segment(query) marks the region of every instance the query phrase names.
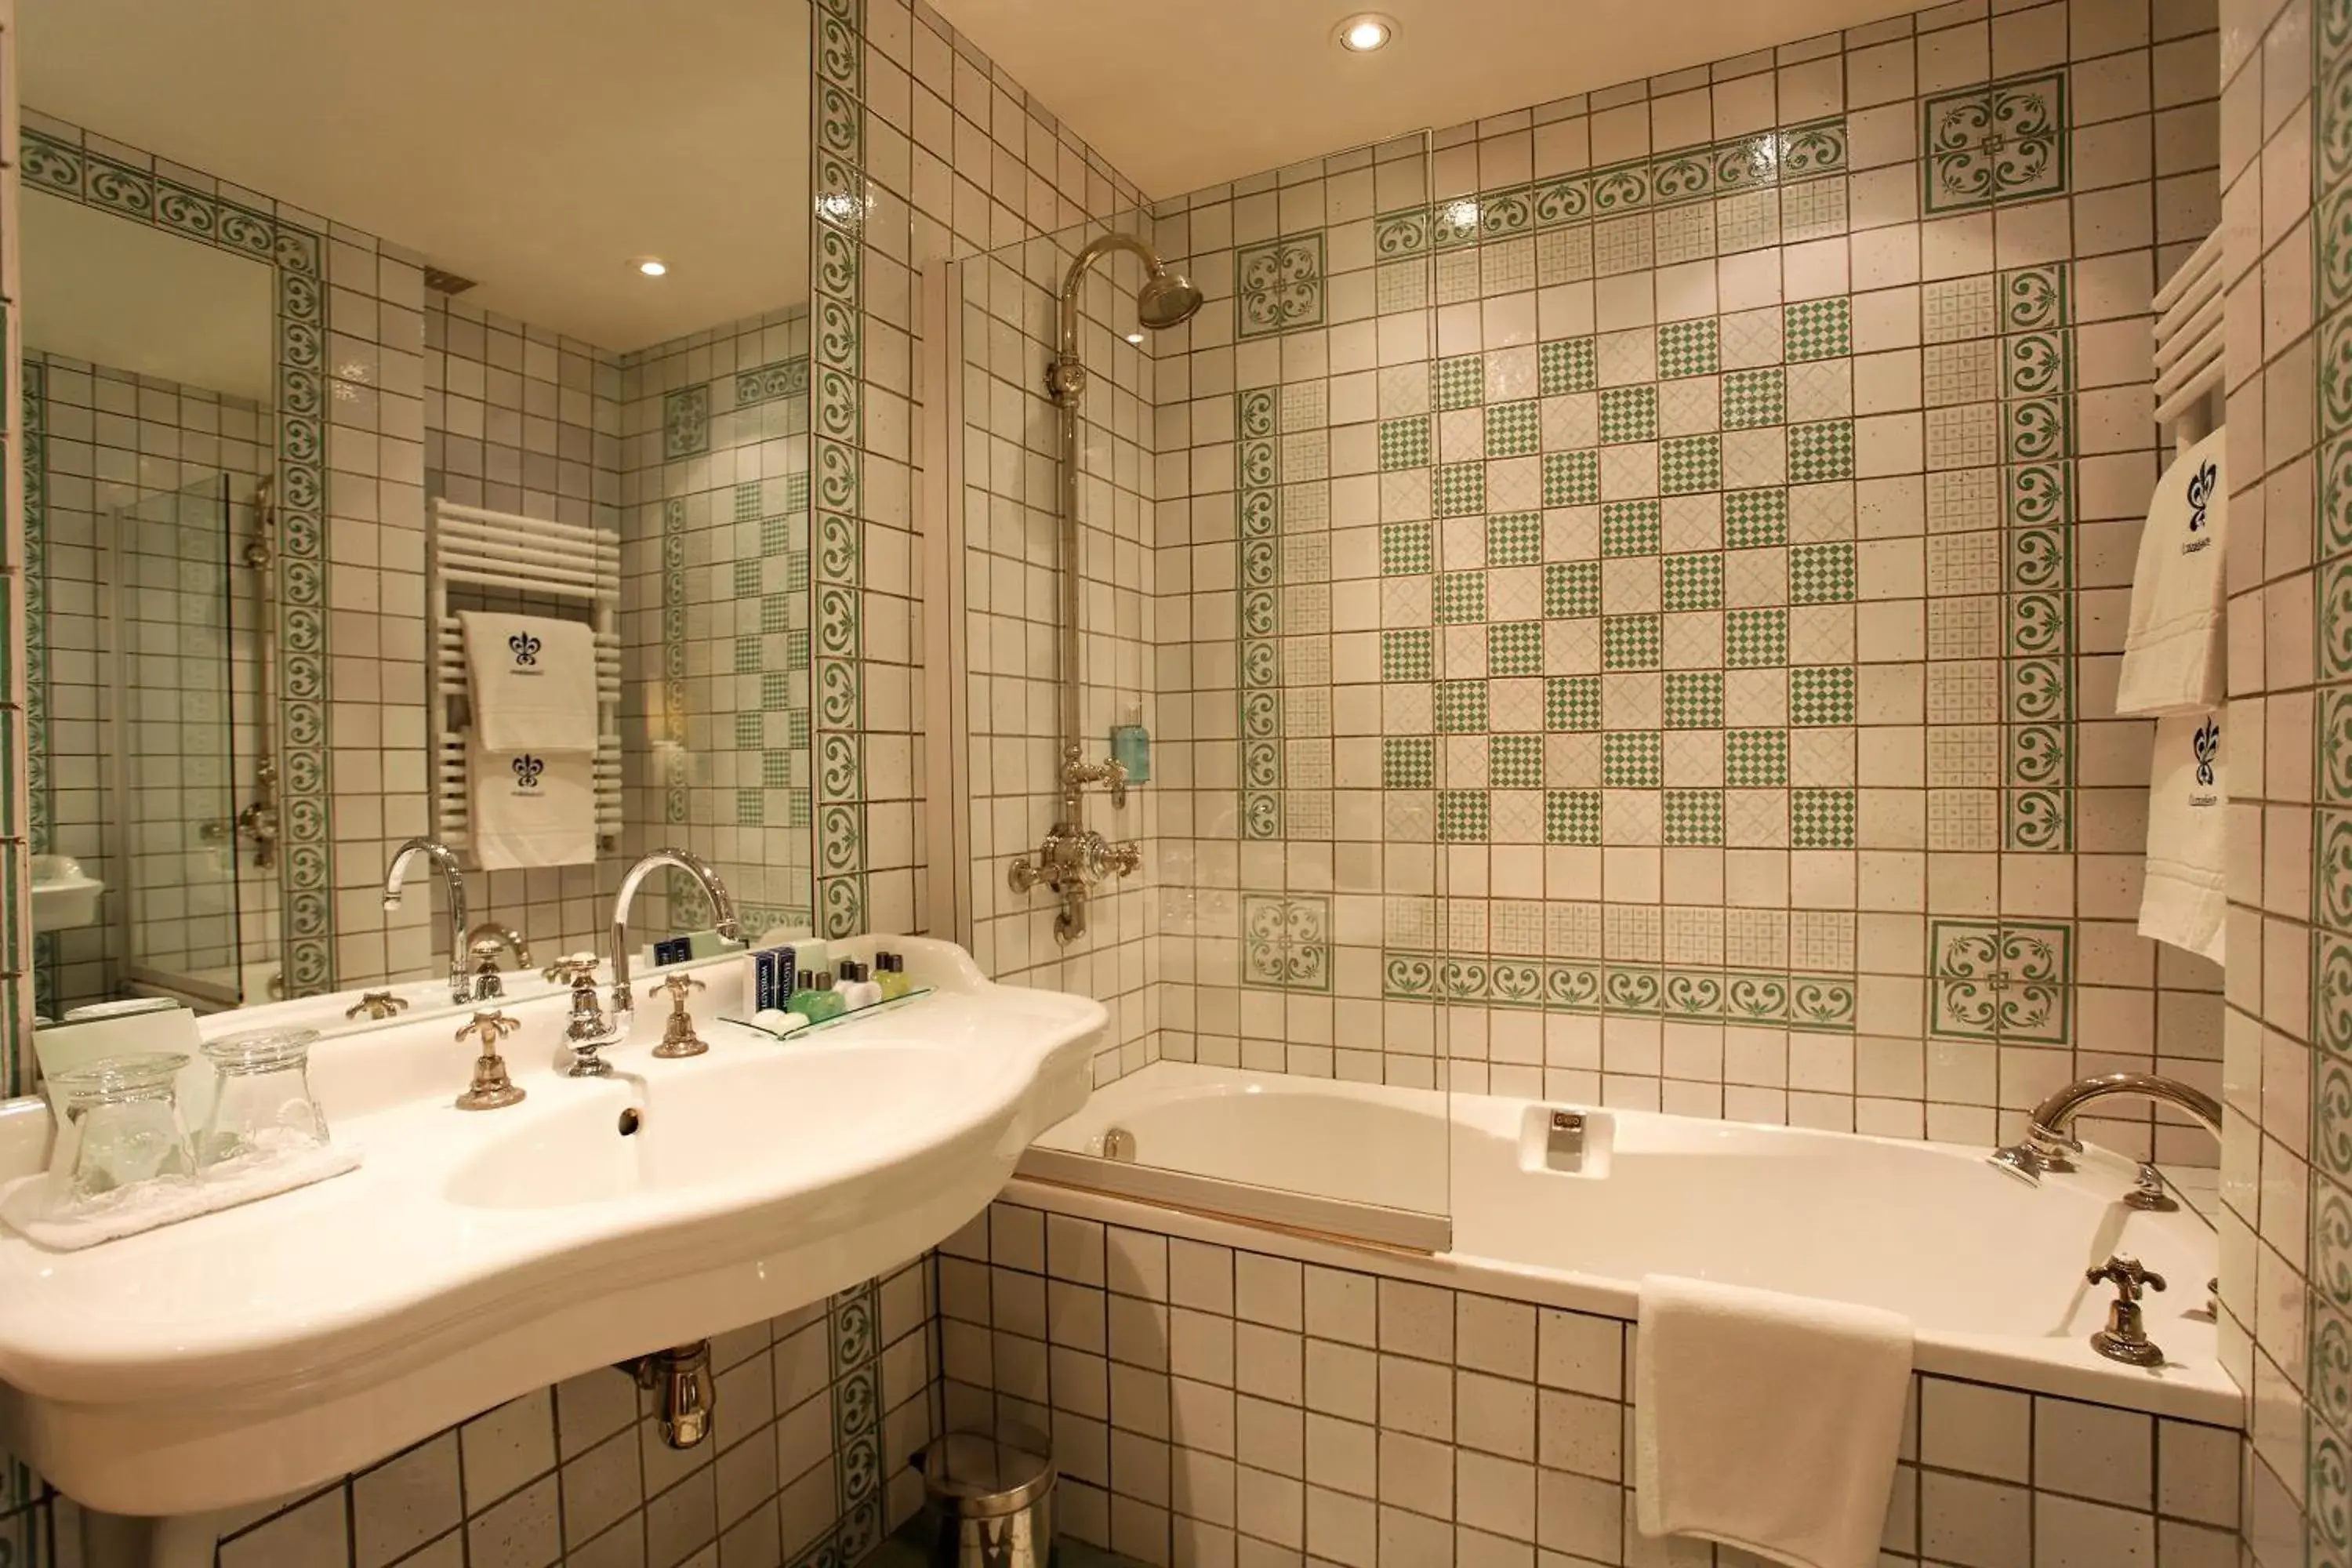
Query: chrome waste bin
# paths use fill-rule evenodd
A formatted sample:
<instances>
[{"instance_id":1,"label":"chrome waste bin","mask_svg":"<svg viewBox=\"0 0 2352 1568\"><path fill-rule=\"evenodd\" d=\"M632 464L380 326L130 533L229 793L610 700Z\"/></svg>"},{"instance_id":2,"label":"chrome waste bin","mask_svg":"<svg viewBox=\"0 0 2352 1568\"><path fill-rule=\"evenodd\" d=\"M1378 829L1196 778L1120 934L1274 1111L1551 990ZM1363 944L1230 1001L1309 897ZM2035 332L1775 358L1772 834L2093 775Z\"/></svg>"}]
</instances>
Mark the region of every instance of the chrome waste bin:
<instances>
[{"instance_id":1,"label":"chrome waste bin","mask_svg":"<svg viewBox=\"0 0 2352 1568\"><path fill-rule=\"evenodd\" d=\"M1047 1439L1032 1427L1006 1422L990 1431L950 1433L930 1445L919 1458L928 1505L933 1510L938 1527L929 1559L932 1568L1048 1568L1055 1562L1053 1505L1057 1476Z\"/></svg>"}]
</instances>

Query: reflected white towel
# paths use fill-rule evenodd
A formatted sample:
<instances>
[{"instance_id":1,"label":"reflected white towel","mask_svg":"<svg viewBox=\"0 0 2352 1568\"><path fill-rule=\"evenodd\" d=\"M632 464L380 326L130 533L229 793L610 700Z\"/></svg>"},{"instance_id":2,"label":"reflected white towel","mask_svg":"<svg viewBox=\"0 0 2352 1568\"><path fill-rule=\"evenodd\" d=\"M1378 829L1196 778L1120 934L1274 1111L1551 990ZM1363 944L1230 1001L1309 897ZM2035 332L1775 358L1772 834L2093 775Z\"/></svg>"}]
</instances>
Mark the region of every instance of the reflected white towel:
<instances>
[{"instance_id":1,"label":"reflected white towel","mask_svg":"<svg viewBox=\"0 0 2352 1568\"><path fill-rule=\"evenodd\" d=\"M593 756L589 752L494 752L477 746L469 752L469 803L472 846L482 870L593 864L596 858Z\"/></svg>"},{"instance_id":2,"label":"reflected white towel","mask_svg":"<svg viewBox=\"0 0 2352 1568\"><path fill-rule=\"evenodd\" d=\"M1880 1310L1655 1274L1640 1281L1634 1404L1637 1525L1643 1536L1687 1535L1726 1543L1793 1568L1874 1568L1895 1476L1915 1341L1909 1320Z\"/></svg>"},{"instance_id":3,"label":"reflected white towel","mask_svg":"<svg viewBox=\"0 0 2352 1568\"><path fill-rule=\"evenodd\" d=\"M598 709L593 632L585 623L551 617L467 611L459 613L467 656L476 744L492 751L530 750L541 753L593 752L597 745Z\"/></svg>"},{"instance_id":4,"label":"reflected white towel","mask_svg":"<svg viewBox=\"0 0 2352 1568\"><path fill-rule=\"evenodd\" d=\"M2157 486L2137 554L2116 699L2118 714L2157 716L2205 709L2222 700L2224 588L2222 561L2226 547L2227 494L2223 431L2218 429L2175 460Z\"/></svg>"},{"instance_id":5,"label":"reflected white towel","mask_svg":"<svg viewBox=\"0 0 2352 1568\"><path fill-rule=\"evenodd\" d=\"M2225 826L2227 795L2221 710L2217 709L2162 719L2157 724L2151 775L2144 888L2137 928L2139 933L2200 954L2218 963L2224 960L2228 898Z\"/></svg>"}]
</instances>

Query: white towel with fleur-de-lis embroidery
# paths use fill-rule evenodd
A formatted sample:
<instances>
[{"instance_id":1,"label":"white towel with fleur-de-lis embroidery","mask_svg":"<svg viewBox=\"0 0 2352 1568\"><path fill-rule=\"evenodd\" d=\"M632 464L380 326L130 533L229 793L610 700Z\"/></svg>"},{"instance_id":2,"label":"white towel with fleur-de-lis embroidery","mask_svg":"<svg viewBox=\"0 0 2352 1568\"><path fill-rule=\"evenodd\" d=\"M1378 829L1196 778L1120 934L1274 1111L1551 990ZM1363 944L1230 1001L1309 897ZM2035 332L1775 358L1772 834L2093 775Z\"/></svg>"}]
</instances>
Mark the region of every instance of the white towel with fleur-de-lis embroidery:
<instances>
[{"instance_id":1,"label":"white towel with fleur-de-lis embroidery","mask_svg":"<svg viewBox=\"0 0 2352 1568\"><path fill-rule=\"evenodd\" d=\"M2223 758L2226 711L2218 707L2161 719L2157 725L2150 791L2145 880L2137 931L2221 963L2224 958L2227 908L2225 823L2227 795Z\"/></svg>"},{"instance_id":2,"label":"white towel with fleur-de-lis embroidery","mask_svg":"<svg viewBox=\"0 0 2352 1568\"><path fill-rule=\"evenodd\" d=\"M2201 710L2222 700L2224 586L2222 567L2227 527L2227 479L2224 460L2225 433L2218 429L2178 458L2158 483L2138 549L2116 696L2116 711L2123 715L2159 716Z\"/></svg>"},{"instance_id":3,"label":"white towel with fleur-de-lis embroidery","mask_svg":"<svg viewBox=\"0 0 2352 1568\"><path fill-rule=\"evenodd\" d=\"M469 750L469 826L474 852L482 870L593 864L597 852L593 752L493 751L477 745Z\"/></svg>"},{"instance_id":4,"label":"white towel with fleur-de-lis embroidery","mask_svg":"<svg viewBox=\"0 0 2352 1568\"><path fill-rule=\"evenodd\" d=\"M494 751L530 750L539 753L594 752L598 740L599 710L593 628L583 622L546 616L461 610L458 614L466 651L475 744Z\"/></svg>"}]
</instances>

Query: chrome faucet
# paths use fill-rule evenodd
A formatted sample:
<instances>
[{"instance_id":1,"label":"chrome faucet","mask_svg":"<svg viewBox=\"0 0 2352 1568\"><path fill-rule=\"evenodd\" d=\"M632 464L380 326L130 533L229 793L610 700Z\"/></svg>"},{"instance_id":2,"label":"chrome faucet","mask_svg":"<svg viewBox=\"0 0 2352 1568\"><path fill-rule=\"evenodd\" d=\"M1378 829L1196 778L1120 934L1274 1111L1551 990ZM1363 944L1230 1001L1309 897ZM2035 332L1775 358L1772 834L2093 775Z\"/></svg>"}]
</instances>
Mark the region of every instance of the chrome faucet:
<instances>
[{"instance_id":1,"label":"chrome faucet","mask_svg":"<svg viewBox=\"0 0 2352 1568\"><path fill-rule=\"evenodd\" d=\"M643 856L626 870L614 897L612 933L613 987L610 995L610 1014L599 1029L578 1008L578 984L575 980L573 1026L565 1037L575 1057L567 1075L577 1078L607 1077L613 1068L601 1058L600 1050L625 1041L632 1031L635 998L631 983L627 937L628 915L640 885L654 870L666 867L684 870L700 883L713 908L717 935L728 942L740 941L740 928L730 892L713 868L699 857L680 848L660 848Z\"/></svg>"},{"instance_id":2,"label":"chrome faucet","mask_svg":"<svg viewBox=\"0 0 2352 1568\"><path fill-rule=\"evenodd\" d=\"M388 912L400 909L406 864L414 855L425 855L442 872L446 887L449 921L450 985L452 1004L463 1005L474 999L467 956L467 907L462 871L455 853L444 843L419 837L407 839L395 849L387 869L383 892L383 909Z\"/></svg>"},{"instance_id":3,"label":"chrome faucet","mask_svg":"<svg viewBox=\"0 0 2352 1568\"><path fill-rule=\"evenodd\" d=\"M2071 1155L2082 1153L2083 1144L2072 1131L2076 1117L2089 1106L2106 1099L2123 1097L2152 1100L2182 1110L2219 1141L2221 1135L2222 1108L2211 1097L2175 1079L2151 1074L2116 1073L2079 1080L2052 1094L2032 1111L2027 1137L2020 1142L1996 1150L1988 1159L1991 1165L2033 1186L2044 1173L2068 1173L2075 1169ZM2139 1184L2144 1190L2147 1184L2144 1173Z\"/></svg>"},{"instance_id":4,"label":"chrome faucet","mask_svg":"<svg viewBox=\"0 0 2352 1568\"><path fill-rule=\"evenodd\" d=\"M489 920L467 931L467 952L472 963L472 1000L498 999L505 994L498 961L501 948L511 953L516 970L526 970L532 965L528 943L518 931Z\"/></svg>"}]
</instances>

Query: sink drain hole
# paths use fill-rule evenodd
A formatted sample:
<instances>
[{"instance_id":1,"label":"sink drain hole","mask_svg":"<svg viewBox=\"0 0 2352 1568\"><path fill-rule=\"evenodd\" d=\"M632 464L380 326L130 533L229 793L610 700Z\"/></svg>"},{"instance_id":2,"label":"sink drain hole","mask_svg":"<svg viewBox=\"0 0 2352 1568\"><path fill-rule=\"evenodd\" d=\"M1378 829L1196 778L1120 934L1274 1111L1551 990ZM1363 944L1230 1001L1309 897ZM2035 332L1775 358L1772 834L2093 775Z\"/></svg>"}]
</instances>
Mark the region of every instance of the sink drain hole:
<instances>
[{"instance_id":1,"label":"sink drain hole","mask_svg":"<svg viewBox=\"0 0 2352 1568\"><path fill-rule=\"evenodd\" d=\"M633 1108L623 1110L618 1120L618 1131L622 1137L631 1136L637 1132L644 1124L645 1113Z\"/></svg>"}]
</instances>

